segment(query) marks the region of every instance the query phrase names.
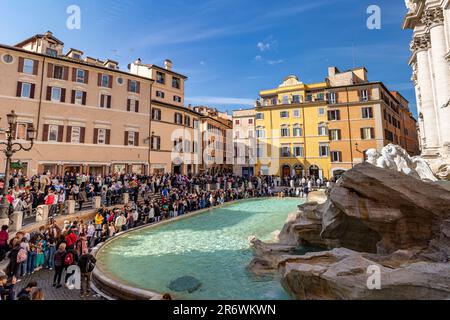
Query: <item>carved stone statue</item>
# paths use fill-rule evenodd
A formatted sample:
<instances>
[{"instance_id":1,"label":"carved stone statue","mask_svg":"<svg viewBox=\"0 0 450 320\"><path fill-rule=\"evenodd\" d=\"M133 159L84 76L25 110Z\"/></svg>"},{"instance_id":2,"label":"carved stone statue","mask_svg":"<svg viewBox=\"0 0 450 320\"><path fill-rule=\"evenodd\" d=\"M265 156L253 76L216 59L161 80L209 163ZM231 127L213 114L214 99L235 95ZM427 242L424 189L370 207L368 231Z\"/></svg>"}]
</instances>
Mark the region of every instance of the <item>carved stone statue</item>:
<instances>
[{"instance_id":1,"label":"carved stone statue","mask_svg":"<svg viewBox=\"0 0 450 320\"><path fill-rule=\"evenodd\" d=\"M409 14L411 12L415 12L417 8L417 4L412 1L414 0L405 0L405 5L408 10Z\"/></svg>"},{"instance_id":2,"label":"carved stone statue","mask_svg":"<svg viewBox=\"0 0 450 320\"><path fill-rule=\"evenodd\" d=\"M408 153L398 145L390 144L383 148L380 153L375 149L368 150L366 154L368 158L367 162L378 167L388 169L395 170L418 179L433 181L439 180L434 175L432 171L424 159L420 157L410 157Z\"/></svg>"}]
</instances>

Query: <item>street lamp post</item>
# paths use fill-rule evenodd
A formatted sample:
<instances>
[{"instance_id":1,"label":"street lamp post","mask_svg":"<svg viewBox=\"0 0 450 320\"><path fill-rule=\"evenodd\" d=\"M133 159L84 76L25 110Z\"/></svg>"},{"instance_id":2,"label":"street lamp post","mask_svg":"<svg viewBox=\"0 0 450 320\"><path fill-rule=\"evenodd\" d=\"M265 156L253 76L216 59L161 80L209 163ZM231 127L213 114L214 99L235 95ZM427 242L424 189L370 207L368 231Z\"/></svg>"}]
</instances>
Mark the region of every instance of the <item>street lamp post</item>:
<instances>
[{"instance_id":1,"label":"street lamp post","mask_svg":"<svg viewBox=\"0 0 450 320\"><path fill-rule=\"evenodd\" d=\"M1 151L5 154L6 160L4 183L2 194L2 199L0 205L0 226L5 225L9 225L9 209L10 205L8 201L7 197L9 186L9 178L11 162L11 159L14 154L22 150L25 151L29 151L33 148L35 137L36 131L34 128L33 124L27 127L26 137L30 142L30 146L26 147L22 144L14 141L13 133L17 123L17 116L13 110L11 113L7 114L8 129L5 131L6 137L6 142L0 142L0 146L5 146Z\"/></svg>"}]
</instances>

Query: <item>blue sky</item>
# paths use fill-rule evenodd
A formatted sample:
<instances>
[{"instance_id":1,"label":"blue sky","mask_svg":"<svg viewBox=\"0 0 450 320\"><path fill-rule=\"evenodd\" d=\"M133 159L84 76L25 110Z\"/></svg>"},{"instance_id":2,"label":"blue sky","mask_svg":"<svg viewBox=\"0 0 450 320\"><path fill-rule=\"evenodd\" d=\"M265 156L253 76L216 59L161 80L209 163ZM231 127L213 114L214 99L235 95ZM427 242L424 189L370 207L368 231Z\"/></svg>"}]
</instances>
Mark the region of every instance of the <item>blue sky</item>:
<instances>
[{"instance_id":1,"label":"blue sky","mask_svg":"<svg viewBox=\"0 0 450 320\"><path fill-rule=\"evenodd\" d=\"M382 81L392 90L400 91L410 102L415 114L415 94L410 80L411 71L407 63L410 56L409 46L411 31L401 30L401 24L406 10L402 0L295 0L270 1L266 0L211 0L207 1L185 0L162 1L126 0L94 1L80 0L28 0L14 1L0 0L0 44L14 44L34 34L50 30L65 43L66 49L73 47L84 51L87 55L102 59L109 58L119 61L122 70L126 70L127 64L139 57L146 63L163 64L164 59L169 58L174 62L174 69L190 77L186 85L186 103L205 104L229 111L241 108L249 108L258 95L259 91L277 86L286 75L295 74L305 83L323 81L327 74L327 66L336 66L343 71L358 65L368 68L370 81ZM75 4L81 8L81 30L66 29L67 6ZM381 30L369 30L365 24L369 16L366 12L369 5L378 5L381 9Z\"/></svg>"}]
</instances>

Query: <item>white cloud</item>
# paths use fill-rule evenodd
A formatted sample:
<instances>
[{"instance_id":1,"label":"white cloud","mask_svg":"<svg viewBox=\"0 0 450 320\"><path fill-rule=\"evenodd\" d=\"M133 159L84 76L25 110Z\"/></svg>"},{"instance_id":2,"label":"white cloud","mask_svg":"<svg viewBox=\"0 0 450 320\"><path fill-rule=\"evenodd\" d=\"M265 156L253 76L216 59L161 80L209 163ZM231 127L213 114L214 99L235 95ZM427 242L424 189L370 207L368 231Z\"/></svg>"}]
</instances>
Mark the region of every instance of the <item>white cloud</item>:
<instances>
[{"instance_id":1,"label":"white cloud","mask_svg":"<svg viewBox=\"0 0 450 320\"><path fill-rule=\"evenodd\" d=\"M256 55L254 59L256 62L265 63L273 66L274 65L280 64L284 62L282 59L274 60L267 60L263 57L260 55Z\"/></svg>"},{"instance_id":2,"label":"white cloud","mask_svg":"<svg viewBox=\"0 0 450 320\"><path fill-rule=\"evenodd\" d=\"M280 64L284 62L282 59L278 59L280 60L267 60L267 63L270 65L275 65Z\"/></svg>"},{"instance_id":3,"label":"white cloud","mask_svg":"<svg viewBox=\"0 0 450 320\"><path fill-rule=\"evenodd\" d=\"M263 61L264 60L262 56L260 55L256 55L258 56L255 56L254 60L257 61Z\"/></svg>"},{"instance_id":4,"label":"white cloud","mask_svg":"<svg viewBox=\"0 0 450 320\"><path fill-rule=\"evenodd\" d=\"M272 44L268 43L259 42L257 45L258 49L262 52L267 51L271 49L271 45Z\"/></svg>"},{"instance_id":5,"label":"white cloud","mask_svg":"<svg viewBox=\"0 0 450 320\"><path fill-rule=\"evenodd\" d=\"M249 105L253 106L255 101L254 99L241 98L227 97L221 97L201 96L196 96L192 97L186 97L186 101L196 104L212 104L233 105Z\"/></svg>"}]
</instances>

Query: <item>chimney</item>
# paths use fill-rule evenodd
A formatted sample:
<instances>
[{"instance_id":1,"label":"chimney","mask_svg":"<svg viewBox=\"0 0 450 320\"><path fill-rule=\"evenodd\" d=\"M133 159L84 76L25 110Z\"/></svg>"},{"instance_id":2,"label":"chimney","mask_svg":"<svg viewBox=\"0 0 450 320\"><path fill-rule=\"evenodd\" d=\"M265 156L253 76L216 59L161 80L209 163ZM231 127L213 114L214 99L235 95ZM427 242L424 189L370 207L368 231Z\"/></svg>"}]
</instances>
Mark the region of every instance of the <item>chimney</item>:
<instances>
[{"instance_id":1,"label":"chimney","mask_svg":"<svg viewBox=\"0 0 450 320\"><path fill-rule=\"evenodd\" d=\"M335 67L329 67L328 70L328 76L330 77L334 77L338 72L339 74L339 70Z\"/></svg>"},{"instance_id":2,"label":"chimney","mask_svg":"<svg viewBox=\"0 0 450 320\"><path fill-rule=\"evenodd\" d=\"M164 62L165 69L171 71L173 67L173 64L171 60L167 59Z\"/></svg>"}]
</instances>

